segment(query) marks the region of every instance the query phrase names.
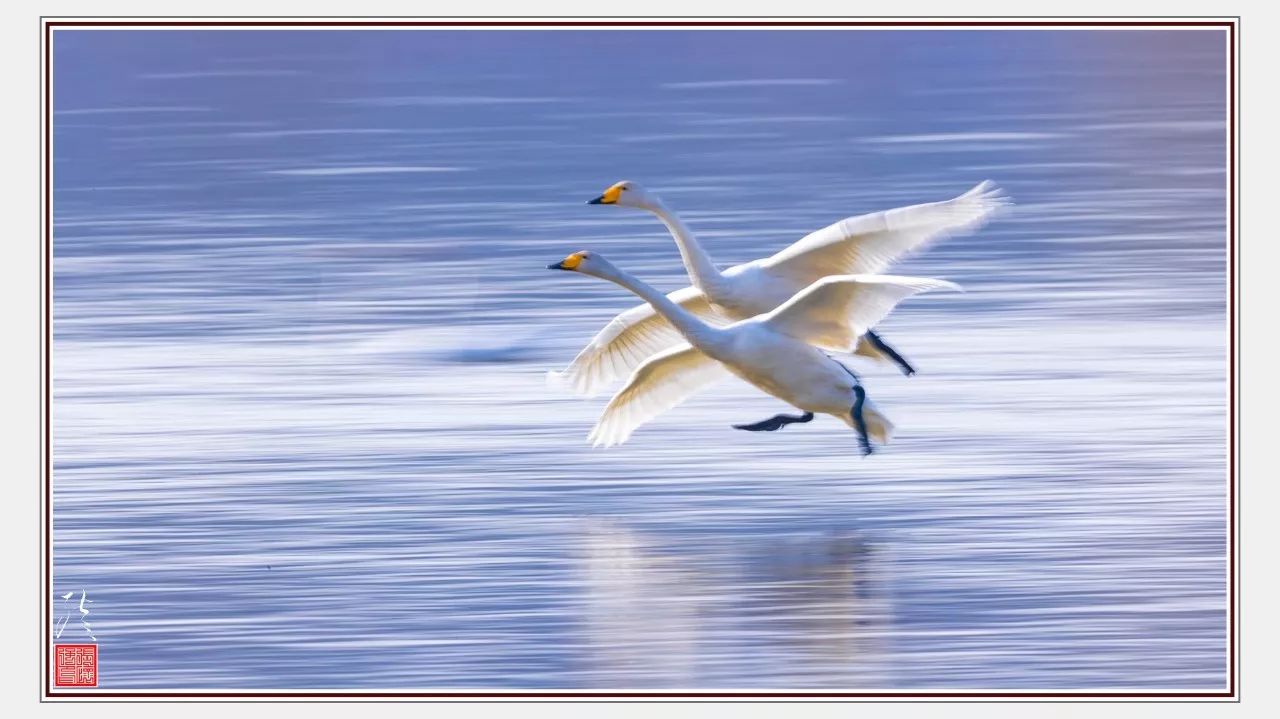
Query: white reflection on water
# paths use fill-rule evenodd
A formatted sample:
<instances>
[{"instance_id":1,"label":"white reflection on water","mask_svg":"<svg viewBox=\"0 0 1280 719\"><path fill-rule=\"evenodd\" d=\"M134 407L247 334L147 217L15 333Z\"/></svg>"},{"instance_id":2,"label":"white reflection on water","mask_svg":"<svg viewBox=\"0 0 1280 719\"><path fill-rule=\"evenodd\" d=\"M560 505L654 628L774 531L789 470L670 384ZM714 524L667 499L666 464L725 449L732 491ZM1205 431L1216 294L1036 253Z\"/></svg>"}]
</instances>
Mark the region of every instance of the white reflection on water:
<instances>
[{"instance_id":1,"label":"white reflection on water","mask_svg":"<svg viewBox=\"0 0 1280 719\"><path fill-rule=\"evenodd\" d=\"M57 44L55 118L53 423L55 592L85 589L93 597L104 687L1183 689L1220 687L1225 667L1225 213L1220 75L1195 71L1222 43L1193 33L906 34L719 34L609 33L611 75L596 75L599 35L520 33L148 34L88 33ZM973 236L953 238L896 269L960 282L967 294L913 300L880 329L922 372L866 369L868 389L901 429L893 444L864 460L849 429L831 419L762 436L729 428L782 411L776 401L732 380L653 421L620 448L593 451L584 440L603 403L558 396L543 381L631 298L613 286L542 269L571 250L596 249L666 290L686 284L674 247L654 218L582 204L621 176L643 180L670 201L725 263L755 259L845 215L952 196L991 176L1019 202L1015 211ZM239 59L262 68L253 98L216 68ZM158 67L202 74L182 82L133 82ZM725 63L688 78L687 66L710 56ZM992 82L1003 91L998 110L979 100ZM833 56L863 70L832 76ZM747 60L758 56L777 66L766 76ZM511 79L511 53L529 59ZM1027 85L1042 70L1054 85Z\"/></svg>"},{"instance_id":2,"label":"white reflection on water","mask_svg":"<svg viewBox=\"0 0 1280 719\"><path fill-rule=\"evenodd\" d=\"M871 549L855 535L835 535L762 543L727 544L708 537L691 551L665 550L658 541L612 522L590 521L585 524L579 561L587 653L582 670L595 686L614 687L623 679L640 688L696 688L740 681L743 673L767 672L776 685L873 686L885 678L880 647L890 615L884 596L878 596Z\"/></svg>"}]
</instances>

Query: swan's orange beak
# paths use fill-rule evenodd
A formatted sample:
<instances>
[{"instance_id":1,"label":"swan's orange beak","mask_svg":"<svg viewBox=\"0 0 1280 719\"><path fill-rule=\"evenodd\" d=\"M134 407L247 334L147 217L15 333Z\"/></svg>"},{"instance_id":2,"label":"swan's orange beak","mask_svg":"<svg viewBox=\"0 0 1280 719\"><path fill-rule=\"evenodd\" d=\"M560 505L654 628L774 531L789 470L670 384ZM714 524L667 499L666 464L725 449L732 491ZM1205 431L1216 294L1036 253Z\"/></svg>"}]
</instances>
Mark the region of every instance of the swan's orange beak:
<instances>
[{"instance_id":1,"label":"swan's orange beak","mask_svg":"<svg viewBox=\"0 0 1280 719\"><path fill-rule=\"evenodd\" d=\"M601 195L587 202L587 204L616 204L622 191L622 183L617 183L609 188Z\"/></svg>"},{"instance_id":2,"label":"swan's orange beak","mask_svg":"<svg viewBox=\"0 0 1280 719\"><path fill-rule=\"evenodd\" d=\"M551 264L546 267L552 269L574 271L580 264L585 253L579 252L570 255L560 262Z\"/></svg>"}]
</instances>

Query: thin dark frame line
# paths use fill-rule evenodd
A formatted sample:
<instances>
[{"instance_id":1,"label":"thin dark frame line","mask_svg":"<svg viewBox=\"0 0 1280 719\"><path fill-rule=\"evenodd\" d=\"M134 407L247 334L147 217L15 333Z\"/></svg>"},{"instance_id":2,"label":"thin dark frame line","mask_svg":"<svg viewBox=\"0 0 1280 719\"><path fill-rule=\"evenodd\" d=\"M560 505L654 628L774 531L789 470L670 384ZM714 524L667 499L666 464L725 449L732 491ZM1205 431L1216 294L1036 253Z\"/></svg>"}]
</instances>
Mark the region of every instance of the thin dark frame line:
<instances>
[{"instance_id":1,"label":"thin dark frame line","mask_svg":"<svg viewBox=\"0 0 1280 719\"><path fill-rule=\"evenodd\" d=\"M42 273L44 281L43 334L44 403L44 580L41 599L41 616L44 627L43 702L44 698L70 698L81 701L116 698L394 698L452 698L467 697L523 699L574 697L823 698L1076 698L1080 701L1111 698L1234 698L1238 703L1236 667L1236 601L1237 465L1235 453L1237 438L1236 305L1237 159L1237 32L1240 16L1225 16L1215 21L1008 21L986 22L890 21L658 22L597 21L566 23L485 19L460 22L411 21L297 22L265 21L185 22L48 21L41 15L44 32L44 120L42 126L44 248ZM715 692L697 693L624 692L616 693L568 692L541 693L389 692L249 692L51 692L49 611L52 593L51 456L52 253L51 180L51 49L53 27L216 27L508 27L693 27L746 27L779 28L795 27L872 28L929 27L1027 27L1221 27L1228 30L1229 73L1228 212L1229 403L1228 410L1228 686L1225 692L1148 693L1128 692L1074 693L997 692L987 693L914 693L900 692L822 693Z\"/></svg>"},{"instance_id":2,"label":"thin dark frame line","mask_svg":"<svg viewBox=\"0 0 1280 719\"><path fill-rule=\"evenodd\" d=\"M1237 573L1236 559L1237 543L1237 470L1236 443L1238 438L1237 427L1237 400L1236 383L1239 379L1236 371L1237 351L1236 305L1237 279L1236 251L1237 215L1237 150L1238 135L1236 107L1237 103L1237 23L1232 23L1229 32L1229 45L1228 100L1230 127L1228 133L1228 259L1229 263L1228 284L1228 325L1229 329L1228 388L1229 393L1228 414L1228 529L1228 637L1229 689L1238 696L1237 671L1237 635L1236 631Z\"/></svg>"},{"instance_id":3,"label":"thin dark frame line","mask_svg":"<svg viewBox=\"0 0 1280 719\"><path fill-rule=\"evenodd\" d=\"M556 691L529 693L516 690L509 692L392 692L388 691L368 692L347 691L327 692L291 692L285 691L239 692L101 692L88 690L81 692L60 692L58 696L82 697L89 700L98 697L200 697L205 700L221 697L263 697L267 699L287 699L292 696L307 699L325 699L329 697L365 697L369 699L389 699L393 697L483 697L489 699L563 699L567 697L628 697L632 698L679 696L694 699L713 699L717 697L735 697L759 699L778 697L785 699L811 699L873 697L881 699L912 699L919 696L953 699L1025 699L1029 697L1056 697L1060 699L1145 699L1150 696L1159 699L1225 699L1232 696L1230 692L1202 693L1162 692L1054 692L1034 693L1012 692L940 692L924 693L906 692L756 692L685 692L641 691L595 692Z\"/></svg>"},{"instance_id":4,"label":"thin dark frame line","mask_svg":"<svg viewBox=\"0 0 1280 719\"><path fill-rule=\"evenodd\" d=\"M43 423L44 437L43 448L44 488L43 500L44 528L44 552L41 612L44 636L42 678L45 696L50 696L51 672L50 660L51 648L52 562L51 461L51 410L52 298L51 287L52 279L51 262L52 258L51 171L52 112L51 85L52 68L51 61L52 28L46 23L44 35L43 61L44 79L42 155L43 196L44 246L42 255L43 307L42 317L43 339L42 350L43 380Z\"/></svg>"},{"instance_id":5,"label":"thin dark frame line","mask_svg":"<svg viewBox=\"0 0 1280 719\"><path fill-rule=\"evenodd\" d=\"M379 20L365 20L359 16L325 15L306 16L286 15L243 16L237 15L189 15L161 16L167 19L225 19L229 18L288 19L335 19L348 18L373 22L384 20L409 19L427 21L442 19L475 19L500 24L512 20L535 19L581 19L605 22L663 18L719 20L774 18L796 22L810 21L819 22L830 19L854 20L869 19L902 19L926 21L996 18L1012 21L1029 22L1040 20L1075 19L1086 19L1103 22L1151 19L1241 19L1240 15L1188 15L1116 16L1107 20L1097 20L1098 16L1084 15L1044 15L1034 16L974 15L930 16L925 20L918 16L872 15L844 15L816 16L800 19L788 16L746 15L705 16L693 15L681 16L645 15L606 17L587 15L547 15L490 17L465 15L434 15L430 16L400 15L381 16ZM124 15L108 16L86 15L40 15L40 20L61 20L90 19L106 17L129 19L134 18L153 19L158 16L134 16Z\"/></svg>"},{"instance_id":6,"label":"thin dark frame line","mask_svg":"<svg viewBox=\"0 0 1280 719\"><path fill-rule=\"evenodd\" d=\"M126 22L110 21L46 22L49 27L286 27L294 28L319 27L359 28L364 27L403 27L410 28L433 27L481 27L497 29L504 27L568 27L669 28L758 27L762 28L845 27L893 28L916 27L1029 28L1084 27L1233 27L1235 23L1228 20L1146 21L1088 21L1048 20L1035 23L1032 27L1021 21L955 21L942 24L916 20L828 21L803 22L791 21L775 21L725 22L696 20L682 21L655 21L604 23L589 20L563 22L533 21L508 21L500 23L465 20L438 22L409 20L403 21L320 21L314 22L279 20L247 21L157 21Z\"/></svg>"},{"instance_id":7,"label":"thin dark frame line","mask_svg":"<svg viewBox=\"0 0 1280 719\"><path fill-rule=\"evenodd\" d=\"M808 697L815 701L796 701L789 699L771 701L771 695L746 699L717 700L714 704L856 704L984 704L984 696L969 697L975 701L966 702L949 699L927 699L900 701L884 699L832 700L826 695ZM332 701L306 700L307 704L531 704L538 696L509 696L505 700L489 699L425 699L396 696L384 701L372 702L365 699L351 699L342 696ZM145 702L129 699L105 699L98 702L96 693L88 691L59 704L190 704L185 701L145 695L140 699L153 699ZM690 704L687 700L665 698L678 695L647 695L644 701L615 701L589 696L574 704ZM1114 700L1102 696L1092 700L1034 699L1020 699L1001 701L1000 704L1115 704ZM1240 704L1239 699L1224 701L1205 699L1201 701L1178 701L1155 699L1125 701L1124 704ZM218 704L284 704L282 699L228 699ZM564 699L564 697L550 697L550 699ZM573 695L573 699L579 699L579 695ZM691 697L698 700L704 697ZM294 700L292 696L284 699Z\"/></svg>"}]
</instances>

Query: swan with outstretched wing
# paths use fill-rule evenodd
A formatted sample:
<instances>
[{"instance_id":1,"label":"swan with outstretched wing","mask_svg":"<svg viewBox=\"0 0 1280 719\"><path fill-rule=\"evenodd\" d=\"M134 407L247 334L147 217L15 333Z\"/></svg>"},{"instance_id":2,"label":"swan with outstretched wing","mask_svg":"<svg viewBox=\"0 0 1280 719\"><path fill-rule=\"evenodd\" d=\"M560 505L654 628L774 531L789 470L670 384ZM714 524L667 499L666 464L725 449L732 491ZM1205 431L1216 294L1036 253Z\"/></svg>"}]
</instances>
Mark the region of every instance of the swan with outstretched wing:
<instances>
[{"instance_id":1,"label":"swan with outstretched wing","mask_svg":"<svg viewBox=\"0 0 1280 719\"><path fill-rule=\"evenodd\" d=\"M897 260L947 236L976 229L1010 203L997 186L987 180L954 199L899 208L847 218L812 233L774 255L720 271L684 222L655 195L633 181L618 182L589 203L643 209L654 213L669 228L693 285L667 295L673 302L705 322L719 326L769 312L825 276L879 274ZM565 370L550 375L581 395L594 395L611 382L623 378L651 356L681 342L680 334L648 304L634 307L617 316L583 348ZM817 346L835 352L850 352L881 361L895 362L907 375L915 372L905 359L869 328L852 345L825 341Z\"/></svg>"},{"instance_id":2,"label":"swan with outstretched wing","mask_svg":"<svg viewBox=\"0 0 1280 719\"><path fill-rule=\"evenodd\" d=\"M849 345L886 316L902 299L927 290L960 288L948 281L883 275L848 275L823 278L768 313L722 326L710 324L669 297L617 267L597 253L577 252L548 268L576 272L609 280L643 298L684 340L643 360L608 405L588 438L596 445L609 446L622 443L640 426L730 373L805 412L801 416L783 415L735 428L754 431L772 431L791 423L809 422L816 413L832 414L857 430L864 454L872 452L871 440L887 442L894 425L867 401L865 391L855 375L821 348L829 344Z\"/></svg>"}]
</instances>

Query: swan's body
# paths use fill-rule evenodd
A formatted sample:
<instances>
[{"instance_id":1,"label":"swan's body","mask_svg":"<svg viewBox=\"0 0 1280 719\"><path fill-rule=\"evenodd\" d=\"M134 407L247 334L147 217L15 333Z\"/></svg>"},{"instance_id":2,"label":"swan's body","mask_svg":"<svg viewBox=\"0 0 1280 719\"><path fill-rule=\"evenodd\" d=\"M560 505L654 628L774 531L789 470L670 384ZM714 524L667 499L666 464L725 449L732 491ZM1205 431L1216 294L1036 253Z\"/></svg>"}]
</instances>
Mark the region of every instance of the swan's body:
<instances>
[{"instance_id":1,"label":"swan's body","mask_svg":"<svg viewBox=\"0 0 1280 719\"><path fill-rule=\"evenodd\" d=\"M594 444L608 446L624 442L637 427L680 403L709 384L730 372L765 392L808 413L832 414L859 431L866 452L870 452L868 437L887 443L893 424L866 401L864 391L853 374L819 348L831 344L849 346L871 326L882 320L902 298L931 289L958 288L950 282L903 277L862 275L826 277L768 313L723 326L711 325L652 287L616 267L597 254L579 252L550 267L576 271L613 281L647 301L686 340L659 352L638 365L625 386L612 399L589 437Z\"/></svg>"},{"instance_id":2,"label":"swan's body","mask_svg":"<svg viewBox=\"0 0 1280 719\"><path fill-rule=\"evenodd\" d=\"M660 199L631 182L619 182L591 202L646 209L663 220L676 242L693 285L667 295L670 300L707 323L722 325L770 312L819 280L830 275L859 275L880 273L901 256L949 234L975 228L1008 202L991 182L983 182L965 194L946 201L906 207L848 218L812 233L774 255L720 271L686 225ZM594 395L611 382L625 376L652 355L681 342L681 333L649 304L631 308L615 317L577 356L562 373L552 373L579 394ZM868 332L869 342L858 342L860 336L853 336L850 344L817 344L823 349L906 363L893 351Z\"/></svg>"}]
</instances>

